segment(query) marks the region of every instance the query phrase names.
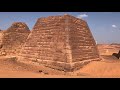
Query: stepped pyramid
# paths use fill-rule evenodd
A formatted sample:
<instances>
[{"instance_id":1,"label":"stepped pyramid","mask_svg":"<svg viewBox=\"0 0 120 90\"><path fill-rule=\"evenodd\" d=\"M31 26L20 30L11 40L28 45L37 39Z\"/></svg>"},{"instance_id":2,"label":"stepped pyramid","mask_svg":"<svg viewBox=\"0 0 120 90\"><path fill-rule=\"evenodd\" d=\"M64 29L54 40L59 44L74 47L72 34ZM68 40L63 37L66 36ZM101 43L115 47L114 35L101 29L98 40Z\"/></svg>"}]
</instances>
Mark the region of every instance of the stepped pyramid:
<instances>
[{"instance_id":1,"label":"stepped pyramid","mask_svg":"<svg viewBox=\"0 0 120 90\"><path fill-rule=\"evenodd\" d=\"M66 15L60 16L52 16L40 18L37 21L33 29L29 35L26 41L22 47L21 52L20 52L18 61L25 62L37 63L45 65L45 66L61 70L68 71L72 71L76 70L80 68L91 61L96 60L100 60L98 52L95 41L86 22L73 16L65 14Z\"/></svg>"},{"instance_id":2,"label":"stepped pyramid","mask_svg":"<svg viewBox=\"0 0 120 90\"><path fill-rule=\"evenodd\" d=\"M5 55L17 55L19 52L21 48L21 47L27 38L30 32L29 28L28 27L25 23L21 22L17 22L13 23L7 30L4 30L0 31L0 48L1 46L0 50L0 54L1 56L3 52Z\"/></svg>"}]
</instances>

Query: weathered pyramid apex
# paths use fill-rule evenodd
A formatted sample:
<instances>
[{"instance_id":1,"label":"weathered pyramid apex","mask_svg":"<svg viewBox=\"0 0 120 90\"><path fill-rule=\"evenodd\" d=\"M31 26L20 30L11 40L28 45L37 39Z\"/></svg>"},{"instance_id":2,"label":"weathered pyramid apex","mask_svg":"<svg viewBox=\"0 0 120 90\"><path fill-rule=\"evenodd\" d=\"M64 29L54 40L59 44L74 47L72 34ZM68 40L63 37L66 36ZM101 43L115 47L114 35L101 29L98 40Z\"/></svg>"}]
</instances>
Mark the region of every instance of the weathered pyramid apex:
<instances>
[{"instance_id":1,"label":"weathered pyramid apex","mask_svg":"<svg viewBox=\"0 0 120 90\"><path fill-rule=\"evenodd\" d=\"M22 22L15 22L5 31L8 32L30 32L30 31L26 23Z\"/></svg>"},{"instance_id":2,"label":"weathered pyramid apex","mask_svg":"<svg viewBox=\"0 0 120 90\"><path fill-rule=\"evenodd\" d=\"M11 25L13 26L20 27L26 27L27 26L26 23L22 22L15 22Z\"/></svg>"}]
</instances>

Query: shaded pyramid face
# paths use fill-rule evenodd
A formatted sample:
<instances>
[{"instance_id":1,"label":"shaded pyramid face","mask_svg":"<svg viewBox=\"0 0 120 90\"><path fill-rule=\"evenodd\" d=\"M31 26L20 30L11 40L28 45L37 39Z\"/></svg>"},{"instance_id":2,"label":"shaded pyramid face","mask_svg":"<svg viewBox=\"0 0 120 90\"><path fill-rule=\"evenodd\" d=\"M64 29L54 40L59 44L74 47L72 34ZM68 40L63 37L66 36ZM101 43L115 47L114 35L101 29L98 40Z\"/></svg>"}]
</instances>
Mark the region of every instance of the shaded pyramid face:
<instances>
[{"instance_id":1,"label":"shaded pyramid face","mask_svg":"<svg viewBox=\"0 0 120 90\"><path fill-rule=\"evenodd\" d=\"M96 46L95 41L86 22L82 20L69 15L65 15L61 16L52 16L45 18L40 18L36 23L33 29L22 48L20 53L19 56L20 56L18 60L25 62L35 62L41 64L43 64L49 67L62 70L71 71L81 68L84 65L88 63L93 60L99 60L99 56L98 51Z\"/></svg>"},{"instance_id":2,"label":"shaded pyramid face","mask_svg":"<svg viewBox=\"0 0 120 90\"><path fill-rule=\"evenodd\" d=\"M17 55L18 54L20 49L21 49L21 47L27 38L30 32L29 28L28 27L25 23L21 22L16 22L12 24L7 30L3 30L3 32L1 34L1 41L0 48L1 46L0 51L0 55L4 55L1 53L4 53L6 55Z\"/></svg>"}]
</instances>

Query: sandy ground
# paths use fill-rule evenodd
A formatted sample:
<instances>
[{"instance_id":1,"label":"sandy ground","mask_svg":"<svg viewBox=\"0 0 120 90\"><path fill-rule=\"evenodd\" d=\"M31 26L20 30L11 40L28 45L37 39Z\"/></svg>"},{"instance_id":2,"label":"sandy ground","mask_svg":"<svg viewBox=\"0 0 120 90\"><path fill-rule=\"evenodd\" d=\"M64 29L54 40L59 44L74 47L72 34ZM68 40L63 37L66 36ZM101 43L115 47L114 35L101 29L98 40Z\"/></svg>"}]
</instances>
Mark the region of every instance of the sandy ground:
<instances>
[{"instance_id":1,"label":"sandy ground","mask_svg":"<svg viewBox=\"0 0 120 90\"><path fill-rule=\"evenodd\" d=\"M66 73L62 71L55 70L47 67L41 66L43 65L37 66L29 65L21 63L19 63L12 59L7 57L0 57L0 78L120 78L120 60L116 59L115 57L109 56L101 56L102 60L100 61L94 61L88 64L79 70L72 73L73 74ZM39 72L40 69L43 72Z\"/></svg>"}]
</instances>

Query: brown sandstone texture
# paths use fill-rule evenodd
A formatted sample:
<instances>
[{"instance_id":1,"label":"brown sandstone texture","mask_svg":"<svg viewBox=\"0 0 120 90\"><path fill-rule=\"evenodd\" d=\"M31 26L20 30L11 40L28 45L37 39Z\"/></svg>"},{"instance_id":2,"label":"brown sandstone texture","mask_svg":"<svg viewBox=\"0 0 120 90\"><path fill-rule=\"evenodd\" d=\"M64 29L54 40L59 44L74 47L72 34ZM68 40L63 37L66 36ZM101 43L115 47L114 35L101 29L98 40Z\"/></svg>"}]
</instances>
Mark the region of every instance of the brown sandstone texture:
<instances>
[{"instance_id":1,"label":"brown sandstone texture","mask_svg":"<svg viewBox=\"0 0 120 90\"><path fill-rule=\"evenodd\" d=\"M11 27L10 27L6 30L0 31L0 55L3 55L1 56L6 55L14 55L14 56L18 54L23 44L27 38L30 32L30 31L26 24L22 22L16 22L12 24Z\"/></svg>"},{"instance_id":2,"label":"brown sandstone texture","mask_svg":"<svg viewBox=\"0 0 120 90\"><path fill-rule=\"evenodd\" d=\"M44 18L39 18L36 23L33 29L29 35L20 52L19 56L18 61L25 62L32 62L45 65L45 66L50 67L56 69L67 71L73 71L78 69L82 67L91 61L96 60L100 60L99 58L99 54L97 49L95 41L89 28L87 24L84 20L80 19L77 18L70 15L64 15L62 16L51 16ZM15 40L12 40L12 42L17 43ZM19 36L19 33L18 35L15 36ZM9 39L8 37L7 40Z\"/></svg>"}]
</instances>

